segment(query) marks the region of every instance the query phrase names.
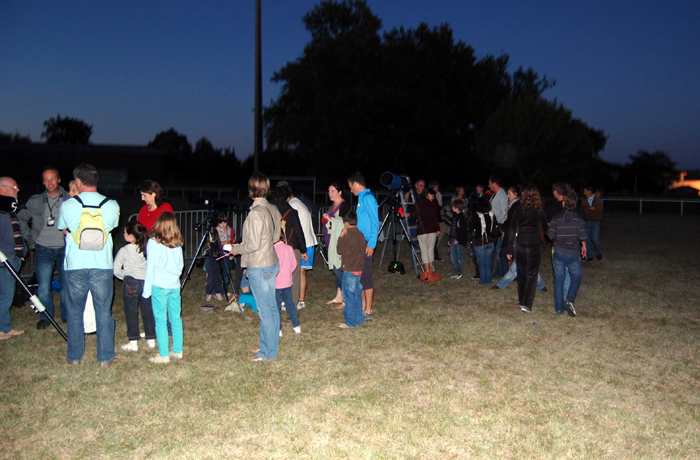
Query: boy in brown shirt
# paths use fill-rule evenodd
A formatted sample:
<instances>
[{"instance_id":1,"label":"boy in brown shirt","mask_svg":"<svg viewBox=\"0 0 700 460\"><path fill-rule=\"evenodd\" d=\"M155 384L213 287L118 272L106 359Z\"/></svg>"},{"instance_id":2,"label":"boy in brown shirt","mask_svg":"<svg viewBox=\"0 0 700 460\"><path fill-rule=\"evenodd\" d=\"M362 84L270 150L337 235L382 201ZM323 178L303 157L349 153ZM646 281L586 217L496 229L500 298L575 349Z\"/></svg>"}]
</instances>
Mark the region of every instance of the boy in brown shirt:
<instances>
[{"instance_id":1,"label":"boy in brown shirt","mask_svg":"<svg viewBox=\"0 0 700 460\"><path fill-rule=\"evenodd\" d=\"M343 272L342 285L343 300L345 304L344 313L345 323L338 325L343 329L353 328L359 325L364 325L364 317L362 311L362 288L360 280L365 260L365 254L366 242L363 234L357 229L357 216L354 210L349 210L343 218L344 229L337 243L337 252L342 258L342 268Z\"/></svg>"}]
</instances>

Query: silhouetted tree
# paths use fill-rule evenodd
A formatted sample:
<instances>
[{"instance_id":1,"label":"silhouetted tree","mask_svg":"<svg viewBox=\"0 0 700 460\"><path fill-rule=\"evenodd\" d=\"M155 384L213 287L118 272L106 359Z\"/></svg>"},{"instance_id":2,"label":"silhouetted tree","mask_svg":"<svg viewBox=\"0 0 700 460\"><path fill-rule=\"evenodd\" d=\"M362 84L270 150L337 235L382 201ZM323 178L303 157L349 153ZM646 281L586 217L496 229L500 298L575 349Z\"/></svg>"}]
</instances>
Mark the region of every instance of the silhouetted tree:
<instances>
[{"instance_id":1,"label":"silhouetted tree","mask_svg":"<svg viewBox=\"0 0 700 460\"><path fill-rule=\"evenodd\" d=\"M661 151L656 151L652 153L641 150L634 154L629 156L630 162L626 164L617 182L624 188L631 190L635 193L647 193L658 194L666 192L671 181L678 179L679 173L676 168L676 164L667 152Z\"/></svg>"},{"instance_id":2,"label":"silhouetted tree","mask_svg":"<svg viewBox=\"0 0 700 460\"><path fill-rule=\"evenodd\" d=\"M591 177L599 160L599 153L604 147L607 139L603 131L593 129L580 120L573 117L571 111L559 104L531 95L522 95L509 97L493 114L477 135L477 149L482 159L491 165L491 170L497 171L510 180L521 184L534 183L541 187L549 187L553 182L566 181L576 185L584 185Z\"/></svg>"},{"instance_id":3,"label":"silhouetted tree","mask_svg":"<svg viewBox=\"0 0 700 460\"><path fill-rule=\"evenodd\" d=\"M41 138L45 138L47 144L74 144L87 145L92 134L92 125L88 125L83 121L76 118L67 117L63 118L58 113L57 117L46 120L43 124L44 130L41 135Z\"/></svg>"},{"instance_id":4,"label":"silhouetted tree","mask_svg":"<svg viewBox=\"0 0 700 460\"><path fill-rule=\"evenodd\" d=\"M31 139L29 135L23 136L16 132L13 134L5 133L0 130L0 142L14 143L29 144L31 143Z\"/></svg>"}]
</instances>

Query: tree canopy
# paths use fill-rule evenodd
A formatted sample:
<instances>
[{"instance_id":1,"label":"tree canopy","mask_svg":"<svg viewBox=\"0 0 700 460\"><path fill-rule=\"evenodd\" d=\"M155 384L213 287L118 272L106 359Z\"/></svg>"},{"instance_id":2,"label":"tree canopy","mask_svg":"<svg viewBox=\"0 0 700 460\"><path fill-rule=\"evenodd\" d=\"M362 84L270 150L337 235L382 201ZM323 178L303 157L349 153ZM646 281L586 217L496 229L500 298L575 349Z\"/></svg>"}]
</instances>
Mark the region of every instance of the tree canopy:
<instances>
[{"instance_id":1,"label":"tree canopy","mask_svg":"<svg viewBox=\"0 0 700 460\"><path fill-rule=\"evenodd\" d=\"M288 174L312 174L324 179L341 178L358 169L371 180L386 170L417 176L435 177L446 183L483 179L484 175L495 172L525 180L550 180L540 170L557 154L565 155L567 159L557 162L570 169L578 166L590 167L605 144L605 136L576 119L563 106L543 100L542 93L556 83L532 69L520 67L511 75L508 71L508 55L478 57L472 47L455 38L448 24L432 27L424 23L413 29L397 28L381 33L382 22L362 0L329 1L323 0L302 18L311 38L301 56L274 73L272 80L281 85L281 93L264 111L267 148L260 160L262 169L275 173L283 165L292 167ZM513 166L495 160L502 143L516 153ZM520 165L521 160L530 162L541 154L542 147L547 155L531 165ZM518 119L527 122L525 126L503 126ZM523 131L526 126L537 131L528 134L507 131Z\"/></svg>"},{"instance_id":2,"label":"tree canopy","mask_svg":"<svg viewBox=\"0 0 700 460\"><path fill-rule=\"evenodd\" d=\"M40 138L45 138L47 144L72 144L87 145L93 132L92 127L83 121L76 118L66 117L62 118L59 113L55 118L50 118L43 123L44 129Z\"/></svg>"}]
</instances>

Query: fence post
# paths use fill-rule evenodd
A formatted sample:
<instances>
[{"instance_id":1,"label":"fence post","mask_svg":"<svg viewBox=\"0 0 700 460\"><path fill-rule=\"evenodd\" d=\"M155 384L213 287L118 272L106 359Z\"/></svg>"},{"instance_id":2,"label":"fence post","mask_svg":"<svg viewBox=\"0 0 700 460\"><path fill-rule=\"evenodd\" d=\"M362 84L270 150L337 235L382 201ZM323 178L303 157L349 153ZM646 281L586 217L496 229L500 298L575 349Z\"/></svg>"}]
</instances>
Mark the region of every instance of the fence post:
<instances>
[{"instance_id":1,"label":"fence post","mask_svg":"<svg viewBox=\"0 0 700 460\"><path fill-rule=\"evenodd\" d=\"M640 198L640 201L639 214L642 215L642 211L643 205L642 207L643 201L643 199Z\"/></svg>"},{"instance_id":2,"label":"fence post","mask_svg":"<svg viewBox=\"0 0 700 460\"><path fill-rule=\"evenodd\" d=\"M680 216L682 217L684 213L684 200L681 200L681 209Z\"/></svg>"}]
</instances>

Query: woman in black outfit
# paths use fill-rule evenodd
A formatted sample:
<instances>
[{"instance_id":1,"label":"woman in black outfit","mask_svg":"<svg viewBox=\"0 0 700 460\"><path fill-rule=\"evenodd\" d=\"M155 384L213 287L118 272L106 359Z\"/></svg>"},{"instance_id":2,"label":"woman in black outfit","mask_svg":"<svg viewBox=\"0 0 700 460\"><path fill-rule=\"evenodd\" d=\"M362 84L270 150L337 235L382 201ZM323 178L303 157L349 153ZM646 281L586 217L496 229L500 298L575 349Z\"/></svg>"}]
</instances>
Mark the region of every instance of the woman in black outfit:
<instances>
[{"instance_id":1,"label":"woman in black outfit","mask_svg":"<svg viewBox=\"0 0 700 460\"><path fill-rule=\"evenodd\" d=\"M530 313L534 300L539 269L543 250L544 234L548 228L547 219L542 210L542 201L536 186L529 186L522 193L520 202L521 206L513 212L512 221L506 230L507 257L511 261L514 251L517 268L518 296L522 312Z\"/></svg>"}]
</instances>

